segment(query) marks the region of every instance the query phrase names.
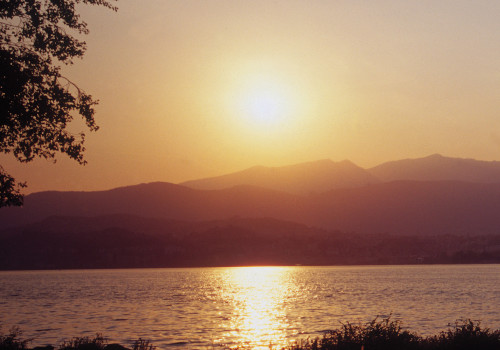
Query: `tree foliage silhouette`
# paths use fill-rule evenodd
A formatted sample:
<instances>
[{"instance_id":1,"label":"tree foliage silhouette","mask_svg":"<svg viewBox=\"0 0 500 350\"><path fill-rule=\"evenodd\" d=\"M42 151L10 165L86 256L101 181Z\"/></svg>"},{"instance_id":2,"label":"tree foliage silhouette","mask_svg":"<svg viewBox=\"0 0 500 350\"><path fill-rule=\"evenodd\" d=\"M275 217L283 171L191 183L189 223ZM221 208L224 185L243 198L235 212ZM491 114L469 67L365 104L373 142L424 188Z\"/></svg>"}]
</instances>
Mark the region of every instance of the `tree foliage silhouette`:
<instances>
[{"instance_id":1,"label":"tree foliage silhouette","mask_svg":"<svg viewBox=\"0 0 500 350\"><path fill-rule=\"evenodd\" d=\"M94 119L94 106L99 102L61 74L61 65L71 65L74 59L83 57L86 50L86 43L76 37L88 34L87 23L81 19L76 8L79 4L95 5L117 10L110 1L102 0L7 0L0 3L0 152L11 154L20 162L29 162L36 158L55 159L56 153L63 153L81 164L85 164L84 155L85 133L73 134L69 129L69 124L77 114L82 118L90 131L96 131L98 127ZM0 206L22 205L23 199L20 189L26 185L18 182L0 166Z\"/></svg>"}]
</instances>

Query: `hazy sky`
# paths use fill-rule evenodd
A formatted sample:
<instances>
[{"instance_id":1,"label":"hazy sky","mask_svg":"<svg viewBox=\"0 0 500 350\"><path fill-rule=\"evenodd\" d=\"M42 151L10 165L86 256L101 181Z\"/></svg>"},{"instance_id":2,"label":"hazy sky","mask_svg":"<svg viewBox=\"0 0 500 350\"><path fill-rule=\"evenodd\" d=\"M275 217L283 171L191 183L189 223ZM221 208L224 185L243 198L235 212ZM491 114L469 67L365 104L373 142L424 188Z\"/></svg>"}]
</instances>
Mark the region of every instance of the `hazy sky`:
<instances>
[{"instance_id":1,"label":"hazy sky","mask_svg":"<svg viewBox=\"0 0 500 350\"><path fill-rule=\"evenodd\" d=\"M89 23L88 50L83 60L66 70L65 74L100 101L96 118L101 128L97 133L87 133L87 167L59 156L56 165L44 160L22 165L5 156L0 157L3 167L21 180L28 180L28 192L43 190L94 190L154 181L176 182L226 173L257 165L277 166L327 158L337 161L348 159L363 167L370 167L389 160L420 157L435 153L456 157L500 160L500 1L424 0L345 1L337 0L320 1L154 0L120 0L118 13L95 7L82 8L82 17ZM84 130L80 123L74 123L74 131Z\"/></svg>"}]
</instances>

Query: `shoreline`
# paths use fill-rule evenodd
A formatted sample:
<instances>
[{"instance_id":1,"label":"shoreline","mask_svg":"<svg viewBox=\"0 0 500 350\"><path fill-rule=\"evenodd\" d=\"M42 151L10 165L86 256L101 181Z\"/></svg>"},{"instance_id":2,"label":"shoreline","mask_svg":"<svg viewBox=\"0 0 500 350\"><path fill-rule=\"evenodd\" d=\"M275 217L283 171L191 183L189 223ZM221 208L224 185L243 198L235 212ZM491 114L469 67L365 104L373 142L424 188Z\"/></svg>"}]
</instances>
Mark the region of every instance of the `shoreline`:
<instances>
[{"instance_id":1,"label":"shoreline","mask_svg":"<svg viewBox=\"0 0 500 350\"><path fill-rule=\"evenodd\" d=\"M408 267L451 266L471 266L478 265L482 266L491 265L500 265L500 262L482 262L460 263L446 263L441 262L437 263L410 263L388 264L383 263L377 264L349 264L327 265L308 265L304 264L286 265L287 264L280 265L276 264L235 265L228 266L224 265L196 266L158 266L146 267L142 266L132 267L103 267L53 268L49 268L13 269L0 269L0 272L29 272L72 271L81 271L118 270L140 270L163 269L210 269L262 267L269 267L298 268L302 267L315 268L331 268L354 267L392 267L403 266Z\"/></svg>"}]
</instances>

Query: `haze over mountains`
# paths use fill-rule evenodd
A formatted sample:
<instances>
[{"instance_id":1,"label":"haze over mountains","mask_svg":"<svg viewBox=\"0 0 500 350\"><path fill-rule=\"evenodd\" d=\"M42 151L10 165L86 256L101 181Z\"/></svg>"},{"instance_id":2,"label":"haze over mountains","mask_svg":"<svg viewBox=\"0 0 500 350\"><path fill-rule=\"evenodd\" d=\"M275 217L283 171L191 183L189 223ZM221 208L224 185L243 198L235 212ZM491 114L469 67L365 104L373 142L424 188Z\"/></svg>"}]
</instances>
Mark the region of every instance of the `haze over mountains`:
<instances>
[{"instance_id":1,"label":"haze over mountains","mask_svg":"<svg viewBox=\"0 0 500 350\"><path fill-rule=\"evenodd\" d=\"M39 221L54 215L81 216L94 216L116 214L126 214L175 220L199 221L224 219L236 216L245 217L270 217L324 228L363 233L387 232L397 234L493 233L500 232L500 182L493 181L500 178L500 162L488 162L450 158L434 155L424 158L386 163L371 169L365 170L348 161L336 162L325 160L277 168L254 167L243 171L218 177L187 182L179 185L167 183L151 183L118 188L107 191L83 192L41 192L26 196L24 208L8 208L0 210L0 221L3 227L10 227Z\"/></svg>"},{"instance_id":2,"label":"haze over mountains","mask_svg":"<svg viewBox=\"0 0 500 350\"><path fill-rule=\"evenodd\" d=\"M378 179L367 171L347 160L339 162L334 162L328 159L280 167L269 167L257 166L235 173L209 178L184 182L180 184L195 189L208 189L212 190L228 188L240 185L249 185L282 191L297 194L305 194L321 192L333 189L355 187L379 182Z\"/></svg>"},{"instance_id":3,"label":"haze over mountains","mask_svg":"<svg viewBox=\"0 0 500 350\"><path fill-rule=\"evenodd\" d=\"M180 184L197 189L221 189L239 185L250 185L299 194L319 193L334 189L357 187L372 184L401 180L426 181L460 181L484 183L491 183L500 182L500 161L481 161L470 159L444 157L438 153L424 158L399 160L384 163L369 169L364 169L347 160L339 162L334 162L328 159L282 167L254 167L238 172L220 176L184 182Z\"/></svg>"},{"instance_id":4,"label":"haze over mountains","mask_svg":"<svg viewBox=\"0 0 500 350\"><path fill-rule=\"evenodd\" d=\"M383 163L368 170L372 175L385 182L398 180L437 181L450 180L487 183L500 182L500 161L480 161L472 159L452 158L443 156L438 154L434 154L424 158L414 159L408 159Z\"/></svg>"},{"instance_id":5,"label":"haze over mountains","mask_svg":"<svg viewBox=\"0 0 500 350\"><path fill-rule=\"evenodd\" d=\"M67 243L72 247L89 246L103 266L130 266L123 260L109 260L113 243L141 262L140 251L132 247L134 242L144 241L148 247L156 252L156 258L146 266L183 266L222 264L279 263L344 263L411 262L419 253L441 262L454 260L449 256L444 258L430 248L435 244L446 250L459 237L500 237L500 167L500 163L432 156L386 163L370 169L363 169L348 161L336 162L326 160L276 168L256 167L228 175L176 184L158 182L92 192L43 192L27 195L23 208L1 208L0 213L0 245L4 245L3 257L15 255L25 250L40 258L27 265L10 265L7 257L2 266L14 268L66 266L62 257ZM405 256L374 255L360 237L427 237L424 250L411 252L397 245L392 248L407 252ZM220 261L214 243L236 252L235 241L254 248ZM331 248L317 256L312 250L305 260L292 260L309 240L315 248L327 244ZM352 252L357 258L353 260L337 249L348 237L359 237L350 242L350 248L365 246L364 253ZM45 240L58 247L54 264L43 265L47 255L38 248ZM496 238L481 239L482 244L479 261L498 261L490 255L488 244L495 246ZM444 243L429 243L430 237L456 237ZM81 263L74 266L94 267L82 252ZM197 260L191 255L194 250L205 257ZM373 249L381 243L372 238L370 245ZM280 241L292 238L295 243L288 245ZM172 249L172 243L178 253L164 255ZM273 261L273 253L282 258ZM108 248L102 250L97 241ZM265 239L266 235L273 238L272 242ZM460 252L457 247L450 255ZM256 246L248 243L256 239ZM330 237L337 237L332 244ZM268 248L269 244L279 250ZM103 250L107 258L100 255Z\"/></svg>"}]
</instances>

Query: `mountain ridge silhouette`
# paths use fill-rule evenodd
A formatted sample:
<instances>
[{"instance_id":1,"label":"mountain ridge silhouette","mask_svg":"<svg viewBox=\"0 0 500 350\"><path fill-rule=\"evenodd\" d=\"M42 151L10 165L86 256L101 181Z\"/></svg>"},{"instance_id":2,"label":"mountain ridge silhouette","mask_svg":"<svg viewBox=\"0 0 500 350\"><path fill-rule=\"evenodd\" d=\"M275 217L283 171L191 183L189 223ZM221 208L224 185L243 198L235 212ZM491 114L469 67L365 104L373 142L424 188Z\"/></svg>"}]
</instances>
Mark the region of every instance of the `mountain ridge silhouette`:
<instances>
[{"instance_id":1,"label":"mountain ridge silhouette","mask_svg":"<svg viewBox=\"0 0 500 350\"><path fill-rule=\"evenodd\" d=\"M490 181L466 181L453 179L439 180L400 180L384 181L379 179L375 182L332 188L330 181L316 191L309 190L306 195L302 189L289 192L263 186L235 182L221 189L196 189L180 184L157 182L121 187L104 191L78 192L50 191L34 193L25 197L25 206L20 208L1 208L0 213L0 229L37 222L54 215L88 217L104 215L135 215L143 217L185 221L223 220L232 217L266 217L290 221L321 228L363 233L389 232L396 234L466 234L471 233L494 234L500 231L500 182ZM320 169L335 170L346 169L362 175L362 179L373 178L364 176L366 171L348 161L336 162L323 160L270 169L257 167L259 173L271 171L271 179L278 179L284 172L294 175L287 186L300 180L307 182L308 175L318 179ZM380 169L386 167L407 169L416 166L425 170L423 174L432 174L432 170L450 164L468 169L477 164L479 169L473 174L484 174L483 169L495 173L500 163L458 159L434 155L423 158L384 163ZM451 171L440 176L464 178L463 174ZM496 179L492 176L481 175L479 179Z\"/></svg>"}]
</instances>

